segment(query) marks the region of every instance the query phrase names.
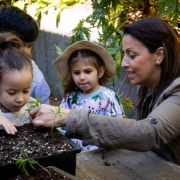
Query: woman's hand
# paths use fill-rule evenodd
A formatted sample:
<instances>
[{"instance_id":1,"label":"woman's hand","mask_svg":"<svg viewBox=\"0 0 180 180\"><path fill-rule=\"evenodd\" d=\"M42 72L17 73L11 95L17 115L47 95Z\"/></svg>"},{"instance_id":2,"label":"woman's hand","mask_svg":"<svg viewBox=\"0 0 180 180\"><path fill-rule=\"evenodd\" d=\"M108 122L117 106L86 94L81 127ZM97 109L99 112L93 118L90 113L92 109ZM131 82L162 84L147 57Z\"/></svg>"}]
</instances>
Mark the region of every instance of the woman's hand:
<instances>
[{"instance_id":1,"label":"woman's hand","mask_svg":"<svg viewBox=\"0 0 180 180\"><path fill-rule=\"evenodd\" d=\"M17 131L17 130L14 125L14 124L10 122L7 118L1 115L0 116L0 126L2 126L5 130L7 134L10 134L15 135Z\"/></svg>"},{"instance_id":2,"label":"woman's hand","mask_svg":"<svg viewBox=\"0 0 180 180\"><path fill-rule=\"evenodd\" d=\"M45 104L39 105L41 106L36 107L30 111L30 114L33 120L32 121L32 122L34 125L35 126L54 127L59 127L65 125L66 125L66 118L69 111L70 110L66 109L61 108L60 111L61 109L60 113L58 107L53 106Z\"/></svg>"}]
</instances>

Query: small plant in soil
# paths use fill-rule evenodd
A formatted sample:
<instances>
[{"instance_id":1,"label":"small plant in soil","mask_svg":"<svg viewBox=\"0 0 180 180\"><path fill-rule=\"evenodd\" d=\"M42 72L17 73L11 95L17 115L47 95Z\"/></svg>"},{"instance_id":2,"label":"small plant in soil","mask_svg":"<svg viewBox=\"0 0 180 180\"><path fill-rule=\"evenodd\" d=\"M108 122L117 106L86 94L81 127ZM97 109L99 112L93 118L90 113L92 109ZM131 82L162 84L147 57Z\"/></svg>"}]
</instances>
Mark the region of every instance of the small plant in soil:
<instances>
[{"instance_id":1,"label":"small plant in soil","mask_svg":"<svg viewBox=\"0 0 180 180\"><path fill-rule=\"evenodd\" d=\"M41 100L40 102L40 98L39 95L36 99L28 102L30 105L30 107L26 110L29 112L34 108L42 104Z\"/></svg>"},{"instance_id":2,"label":"small plant in soil","mask_svg":"<svg viewBox=\"0 0 180 180\"><path fill-rule=\"evenodd\" d=\"M54 118L54 122L52 126L52 137L54 141L54 136L53 131L55 122L56 116L58 116L62 117L62 114L66 114L63 112L61 112L61 108L59 105L56 111L52 110L51 109L52 114L53 112L55 116Z\"/></svg>"},{"instance_id":3,"label":"small plant in soil","mask_svg":"<svg viewBox=\"0 0 180 180\"><path fill-rule=\"evenodd\" d=\"M55 122L56 116L58 116L62 117L62 114L66 114L63 112L61 112L61 108L59 105L56 111L52 110L49 110L55 115L54 118L54 122L52 126L52 137L54 141L54 136L53 131ZM40 97L37 97L35 100L31 101L29 101L30 107L26 110L30 113L31 110L36 107L42 104L40 101ZM30 115L29 118L31 118Z\"/></svg>"},{"instance_id":4,"label":"small plant in soil","mask_svg":"<svg viewBox=\"0 0 180 180\"><path fill-rule=\"evenodd\" d=\"M50 128L36 128L32 123L28 123L21 126L16 127L18 131L15 135L11 135L6 133L3 129L0 129L0 179L7 179L7 174L8 178L16 175L21 174L21 172L15 164L17 164L24 174L28 175L30 171L35 167L39 171L43 169L43 167L50 166L55 166L71 174L75 174L75 170L76 154L80 152L80 148L76 146L73 142L68 139L58 130L54 129L54 125ZM39 97L34 101L30 101L30 107L26 110L29 112L34 108L41 104ZM49 113L54 113L54 122L57 115L61 117L63 113L59 106L56 111L52 111ZM42 170L46 173L46 176L50 177L46 170ZM12 174L8 174L9 170ZM65 180L67 179L63 178L59 179ZM27 169L25 168L27 164ZM52 177L49 179L53 179ZM55 178L58 180L59 178Z\"/></svg>"},{"instance_id":5,"label":"small plant in soil","mask_svg":"<svg viewBox=\"0 0 180 180\"><path fill-rule=\"evenodd\" d=\"M4 130L0 130L0 179L4 180L7 176L8 178L23 173L18 168L20 165L23 170L25 174L24 166L28 166L27 167L29 173L32 169L31 165L35 166L36 170L41 169L38 164L33 161L27 161L26 159L30 160L34 159L43 167L52 166L56 166L56 167L65 171L71 174L75 174L76 158L76 154L80 152L80 148L77 146L70 140L65 137L59 130L55 129L53 130L54 137L54 141L52 138L52 132L51 128L36 128L32 123L28 123L17 127L18 133L14 135L7 134ZM15 161L19 165L17 166L15 165Z\"/></svg>"},{"instance_id":6,"label":"small plant in soil","mask_svg":"<svg viewBox=\"0 0 180 180\"><path fill-rule=\"evenodd\" d=\"M27 169L26 168L26 163L29 163L30 166L34 171L35 169L34 165L36 164L37 165L49 174L50 178L51 176L51 175L48 171L48 170L41 166L38 162L39 161L37 161L33 159L28 159L26 158L23 150L20 151L21 156L22 157L18 159L16 158L11 157L12 160L14 160L16 165L18 165L18 168L21 169L22 169L22 173L25 173L26 176L29 176L29 173Z\"/></svg>"},{"instance_id":7,"label":"small plant in soil","mask_svg":"<svg viewBox=\"0 0 180 180\"><path fill-rule=\"evenodd\" d=\"M18 168L23 170L22 171L23 175L19 175L15 177L8 179L10 180L14 180L12 179L19 180L50 180L48 179L57 180L71 180L71 179L60 173L58 173L51 168L53 167L49 167L45 168L38 163L39 162L33 159L28 159L26 158L24 153L22 149L20 153L21 154L21 158L20 159L14 158L13 157L10 159L14 160L16 165L18 165ZM34 171L29 173L27 169L26 168L26 164L27 162ZM34 165L38 165L41 169L37 170L35 169Z\"/></svg>"},{"instance_id":8,"label":"small plant in soil","mask_svg":"<svg viewBox=\"0 0 180 180\"><path fill-rule=\"evenodd\" d=\"M73 150L73 146L71 145L65 140L63 135L58 130L54 131L54 140L52 140L52 135L51 128L38 128L34 127L34 125L30 123L26 124L22 126L16 127L18 131L19 132L15 135L10 135L8 134L3 130L0 131L0 165L3 164L12 163L12 161L11 157L17 158L17 159L21 158L21 154L19 153L21 149L23 150L26 157L34 159L41 157L44 157L61 153L64 151L71 151Z\"/></svg>"},{"instance_id":9,"label":"small plant in soil","mask_svg":"<svg viewBox=\"0 0 180 180\"><path fill-rule=\"evenodd\" d=\"M39 96L34 100L28 102L29 105L31 106L27 107L29 108L25 110L29 113L30 113L31 110L36 107L42 104L41 100L40 102L40 97ZM30 121L31 120L31 116L29 116Z\"/></svg>"}]
</instances>

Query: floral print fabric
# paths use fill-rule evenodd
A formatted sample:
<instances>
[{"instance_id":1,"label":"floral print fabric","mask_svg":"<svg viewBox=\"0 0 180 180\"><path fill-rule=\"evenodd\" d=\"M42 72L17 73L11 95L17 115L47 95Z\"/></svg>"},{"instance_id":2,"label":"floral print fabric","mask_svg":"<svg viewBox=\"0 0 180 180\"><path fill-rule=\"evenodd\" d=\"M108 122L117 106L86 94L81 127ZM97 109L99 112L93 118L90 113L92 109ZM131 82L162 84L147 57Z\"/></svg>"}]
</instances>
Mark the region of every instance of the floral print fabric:
<instances>
[{"instance_id":1,"label":"floral print fabric","mask_svg":"<svg viewBox=\"0 0 180 180\"><path fill-rule=\"evenodd\" d=\"M122 104L119 98L114 91L102 86L100 86L100 88L96 91L90 94L81 94L81 92L80 91L74 92L66 96L67 97L63 99L60 105L62 108L73 109L84 109L88 111L89 113L98 114L115 117L124 117L124 112ZM98 147L89 145L84 141L82 141L77 139L73 139L74 142L78 144L81 148L82 151L92 150L93 149L98 149L96 148ZM65 132L65 127L62 127L63 132Z\"/></svg>"},{"instance_id":2,"label":"floral print fabric","mask_svg":"<svg viewBox=\"0 0 180 180\"><path fill-rule=\"evenodd\" d=\"M80 91L74 92L73 93L68 95L67 97L63 99L60 105L62 108L75 109L84 109L91 113L95 114L99 114L116 117L123 117L124 115L124 111L120 100L118 96L111 90L105 87L102 87L102 85L99 89L91 94L81 94Z\"/></svg>"}]
</instances>

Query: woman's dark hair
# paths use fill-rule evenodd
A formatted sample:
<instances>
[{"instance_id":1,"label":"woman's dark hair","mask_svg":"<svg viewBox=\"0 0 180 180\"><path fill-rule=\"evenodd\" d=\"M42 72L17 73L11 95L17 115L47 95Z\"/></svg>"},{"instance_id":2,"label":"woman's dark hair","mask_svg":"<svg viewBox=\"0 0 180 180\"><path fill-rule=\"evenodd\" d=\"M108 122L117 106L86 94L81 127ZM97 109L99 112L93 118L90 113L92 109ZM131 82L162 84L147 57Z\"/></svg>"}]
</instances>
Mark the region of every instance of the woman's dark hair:
<instances>
[{"instance_id":1,"label":"woman's dark hair","mask_svg":"<svg viewBox=\"0 0 180 180\"><path fill-rule=\"evenodd\" d=\"M99 74L99 71L100 67L105 66L103 61L99 55L94 52L90 50L84 49L80 50L78 50L72 53L68 61L68 65L70 70L73 65L78 62L81 61L85 63L87 63L95 67ZM64 94L70 93L77 90L78 88L74 82L72 76L69 81L65 83L64 88ZM106 84L109 80L109 76L105 71L104 75L99 79L99 84L102 85Z\"/></svg>"},{"instance_id":2,"label":"woman's dark hair","mask_svg":"<svg viewBox=\"0 0 180 180\"><path fill-rule=\"evenodd\" d=\"M17 7L9 6L11 7L2 6L0 9L0 30L2 31L6 31L14 33L19 36L22 41L25 42L34 42L38 38L39 32L39 28L35 20L29 15L24 11L20 9Z\"/></svg>"},{"instance_id":3,"label":"woman's dark hair","mask_svg":"<svg viewBox=\"0 0 180 180\"><path fill-rule=\"evenodd\" d=\"M138 40L145 45L150 53L154 53L159 47L163 47L165 55L164 59L161 64L161 75L160 80L158 85L158 89L156 93L156 97L153 100L152 107L156 104L157 100L162 93L176 78L180 76L180 60L179 41L177 36L176 35L175 31L164 21L159 18L147 18L131 24L124 27L123 32L124 30L124 34L129 34L136 38ZM142 85L139 90L138 99L136 106L139 110L141 107L141 105L146 95L148 88L148 87Z\"/></svg>"},{"instance_id":4,"label":"woman's dark hair","mask_svg":"<svg viewBox=\"0 0 180 180\"><path fill-rule=\"evenodd\" d=\"M33 70L31 60L28 54L22 50L20 49L23 45L22 46L22 41L16 36L15 35L8 32L1 32L0 35L0 83L2 79L4 73L7 73L16 70L20 71L25 69L29 69L31 72L33 77Z\"/></svg>"}]
</instances>

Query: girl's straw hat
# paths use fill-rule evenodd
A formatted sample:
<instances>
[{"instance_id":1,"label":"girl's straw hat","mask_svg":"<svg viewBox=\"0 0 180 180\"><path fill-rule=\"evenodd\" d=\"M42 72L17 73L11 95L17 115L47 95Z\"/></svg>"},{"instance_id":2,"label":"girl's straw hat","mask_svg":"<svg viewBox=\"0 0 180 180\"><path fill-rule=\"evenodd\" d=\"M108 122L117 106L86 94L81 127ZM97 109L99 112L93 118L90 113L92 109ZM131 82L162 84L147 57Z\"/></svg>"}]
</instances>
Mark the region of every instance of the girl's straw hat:
<instances>
[{"instance_id":1,"label":"girl's straw hat","mask_svg":"<svg viewBox=\"0 0 180 180\"><path fill-rule=\"evenodd\" d=\"M83 40L81 41L79 41L73 44L66 49L65 50L60 57L55 60L54 63L54 67L56 71L60 77L62 81L66 81L68 78L68 71L70 74L68 66L68 60L72 53L78 50L85 49L91 50L92 51L99 55L103 61L105 65L105 68L107 72L111 78L112 79L116 72L115 65L115 63L112 57L105 48L89 41Z\"/></svg>"}]
</instances>

